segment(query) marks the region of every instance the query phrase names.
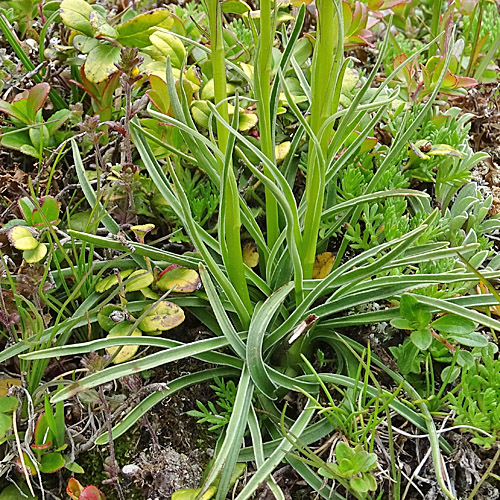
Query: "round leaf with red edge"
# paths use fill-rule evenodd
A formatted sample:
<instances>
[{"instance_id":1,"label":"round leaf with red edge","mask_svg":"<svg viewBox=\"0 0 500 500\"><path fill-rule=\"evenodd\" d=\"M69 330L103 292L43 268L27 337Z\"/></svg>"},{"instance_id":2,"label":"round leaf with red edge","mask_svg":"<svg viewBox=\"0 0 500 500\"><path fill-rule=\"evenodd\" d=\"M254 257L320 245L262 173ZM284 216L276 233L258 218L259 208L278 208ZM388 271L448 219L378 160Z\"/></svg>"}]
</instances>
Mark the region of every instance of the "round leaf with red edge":
<instances>
[{"instance_id":1,"label":"round leaf with red edge","mask_svg":"<svg viewBox=\"0 0 500 500\"><path fill-rule=\"evenodd\" d=\"M180 293L191 293L197 291L201 285L201 281L198 273L192 269L180 267L162 273L157 282L157 287L162 291L167 291L173 288L173 292Z\"/></svg>"}]
</instances>

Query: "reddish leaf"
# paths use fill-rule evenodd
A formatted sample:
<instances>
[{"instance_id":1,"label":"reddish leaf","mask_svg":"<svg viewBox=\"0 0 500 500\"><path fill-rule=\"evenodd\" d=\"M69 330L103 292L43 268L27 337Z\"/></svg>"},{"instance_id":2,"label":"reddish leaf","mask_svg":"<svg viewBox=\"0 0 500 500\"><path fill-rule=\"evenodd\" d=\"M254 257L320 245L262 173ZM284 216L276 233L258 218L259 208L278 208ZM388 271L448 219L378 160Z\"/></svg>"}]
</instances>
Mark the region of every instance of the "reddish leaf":
<instances>
[{"instance_id":1,"label":"reddish leaf","mask_svg":"<svg viewBox=\"0 0 500 500\"><path fill-rule=\"evenodd\" d=\"M69 495L72 500L78 500L83 490L83 487L79 481L74 478L70 478L66 489L67 494Z\"/></svg>"},{"instance_id":2,"label":"reddish leaf","mask_svg":"<svg viewBox=\"0 0 500 500\"><path fill-rule=\"evenodd\" d=\"M96 486L92 485L85 487L84 489L81 493L79 499L80 500L103 500L106 498L105 497L102 493Z\"/></svg>"}]
</instances>

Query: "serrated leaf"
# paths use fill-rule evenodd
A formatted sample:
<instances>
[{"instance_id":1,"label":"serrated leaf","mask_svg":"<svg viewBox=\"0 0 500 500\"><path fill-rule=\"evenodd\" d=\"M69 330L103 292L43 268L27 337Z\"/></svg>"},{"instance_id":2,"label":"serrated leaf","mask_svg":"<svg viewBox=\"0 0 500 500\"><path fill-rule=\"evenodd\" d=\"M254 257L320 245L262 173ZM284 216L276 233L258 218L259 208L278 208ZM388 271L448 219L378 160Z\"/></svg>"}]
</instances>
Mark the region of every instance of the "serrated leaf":
<instances>
[{"instance_id":1,"label":"serrated leaf","mask_svg":"<svg viewBox=\"0 0 500 500\"><path fill-rule=\"evenodd\" d=\"M140 329L145 332L166 331L176 327L182 323L185 318L184 311L179 306L168 301L162 301L156 305L150 313L143 319L139 325Z\"/></svg>"},{"instance_id":2,"label":"serrated leaf","mask_svg":"<svg viewBox=\"0 0 500 500\"><path fill-rule=\"evenodd\" d=\"M8 236L10 242L13 247L19 250L33 250L40 244L33 235L32 231L26 227L22 226L15 226L9 231Z\"/></svg>"},{"instance_id":3,"label":"serrated leaf","mask_svg":"<svg viewBox=\"0 0 500 500\"><path fill-rule=\"evenodd\" d=\"M181 267L177 267L177 268L161 273L156 285L161 291L167 291L173 288L173 292L178 293L191 293L198 290L201 285L201 281L199 275L195 270Z\"/></svg>"}]
</instances>

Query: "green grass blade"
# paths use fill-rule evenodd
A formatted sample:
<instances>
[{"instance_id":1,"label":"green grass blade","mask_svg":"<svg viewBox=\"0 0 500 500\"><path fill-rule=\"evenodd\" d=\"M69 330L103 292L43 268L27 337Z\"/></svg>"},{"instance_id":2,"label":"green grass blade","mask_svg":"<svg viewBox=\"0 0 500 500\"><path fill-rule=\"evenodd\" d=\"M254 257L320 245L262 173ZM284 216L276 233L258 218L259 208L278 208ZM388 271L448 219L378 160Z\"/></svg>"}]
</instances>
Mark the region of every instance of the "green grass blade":
<instances>
[{"instance_id":1,"label":"green grass blade","mask_svg":"<svg viewBox=\"0 0 500 500\"><path fill-rule=\"evenodd\" d=\"M157 404L177 392L193 385L202 383L211 380L215 377L228 377L235 376L240 372L231 368L213 368L182 376L169 382L167 390L157 391L149 395L145 398L126 415L118 424L113 427L112 434L112 438L116 439L122 435L133 426ZM101 446L109 443L109 433L102 433L95 441L95 444Z\"/></svg>"},{"instance_id":2,"label":"green grass blade","mask_svg":"<svg viewBox=\"0 0 500 500\"><path fill-rule=\"evenodd\" d=\"M288 295L293 289L293 283L289 283L278 290L265 301L255 312L250 323L247 340L246 359L248 368L252 379L256 387L267 397L271 399L276 399L275 391L276 386L272 381L268 373L267 368L264 362L262 350L264 338L268 327L274 316Z\"/></svg>"}]
</instances>

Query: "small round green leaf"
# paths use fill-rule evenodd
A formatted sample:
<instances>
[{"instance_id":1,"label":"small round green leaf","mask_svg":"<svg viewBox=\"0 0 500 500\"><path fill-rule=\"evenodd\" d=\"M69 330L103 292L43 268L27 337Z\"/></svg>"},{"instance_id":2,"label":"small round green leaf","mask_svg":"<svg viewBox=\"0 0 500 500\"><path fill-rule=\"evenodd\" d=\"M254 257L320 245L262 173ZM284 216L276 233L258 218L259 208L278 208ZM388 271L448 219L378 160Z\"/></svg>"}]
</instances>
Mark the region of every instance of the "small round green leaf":
<instances>
[{"instance_id":1,"label":"small round green leaf","mask_svg":"<svg viewBox=\"0 0 500 500\"><path fill-rule=\"evenodd\" d=\"M23 257L26 262L32 264L39 262L44 259L47 253L47 246L44 244L39 244L36 248L32 250L25 250L23 253Z\"/></svg>"},{"instance_id":2,"label":"small round green leaf","mask_svg":"<svg viewBox=\"0 0 500 500\"><path fill-rule=\"evenodd\" d=\"M412 332L410 338L414 345L421 350L427 350L430 346L432 342L432 336L431 332L427 329L417 330Z\"/></svg>"},{"instance_id":3,"label":"small round green leaf","mask_svg":"<svg viewBox=\"0 0 500 500\"><path fill-rule=\"evenodd\" d=\"M154 281L154 277L152 273L148 271L142 270L137 270L132 273L127 279L125 285L126 291L130 292L140 290L149 286Z\"/></svg>"},{"instance_id":4,"label":"small round green leaf","mask_svg":"<svg viewBox=\"0 0 500 500\"><path fill-rule=\"evenodd\" d=\"M97 284L95 288L96 292L101 293L115 286L119 283L118 277L114 274L103 279ZM131 268L126 270L120 271L120 275L122 280L129 276L133 271Z\"/></svg>"},{"instance_id":5,"label":"small round green leaf","mask_svg":"<svg viewBox=\"0 0 500 500\"><path fill-rule=\"evenodd\" d=\"M49 453L43 455L40 462L40 471L44 473L53 473L65 466L65 461L61 453Z\"/></svg>"},{"instance_id":6,"label":"small round green leaf","mask_svg":"<svg viewBox=\"0 0 500 500\"><path fill-rule=\"evenodd\" d=\"M97 320L99 324L104 330L109 332L113 327L117 325L117 322L110 317L113 312L123 312L119 306L115 305L108 304L101 309L97 314ZM123 319L128 319L127 317Z\"/></svg>"}]
</instances>

